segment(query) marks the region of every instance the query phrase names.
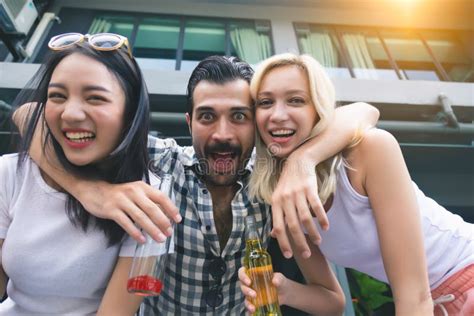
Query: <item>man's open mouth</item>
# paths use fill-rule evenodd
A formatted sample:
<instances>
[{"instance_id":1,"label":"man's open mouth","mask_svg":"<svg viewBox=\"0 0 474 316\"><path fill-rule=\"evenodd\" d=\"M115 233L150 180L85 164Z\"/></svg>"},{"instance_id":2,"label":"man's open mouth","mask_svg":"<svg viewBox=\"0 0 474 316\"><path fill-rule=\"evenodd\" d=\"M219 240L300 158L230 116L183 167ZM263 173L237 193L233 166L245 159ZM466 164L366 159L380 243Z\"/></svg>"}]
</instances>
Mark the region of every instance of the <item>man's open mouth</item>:
<instances>
[{"instance_id":1,"label":"man's open mouth","mask_svg":"<svg viewBox=\"0 0 474 316\"><path fill-rule=\"evenodd\" d=\"M228 173L235 169L235 165L234 163L238 155L234 152L214 152L210 154L210 158L211 169L215 171L213 172L220 173Z\"/></svg>"}]
</instances>

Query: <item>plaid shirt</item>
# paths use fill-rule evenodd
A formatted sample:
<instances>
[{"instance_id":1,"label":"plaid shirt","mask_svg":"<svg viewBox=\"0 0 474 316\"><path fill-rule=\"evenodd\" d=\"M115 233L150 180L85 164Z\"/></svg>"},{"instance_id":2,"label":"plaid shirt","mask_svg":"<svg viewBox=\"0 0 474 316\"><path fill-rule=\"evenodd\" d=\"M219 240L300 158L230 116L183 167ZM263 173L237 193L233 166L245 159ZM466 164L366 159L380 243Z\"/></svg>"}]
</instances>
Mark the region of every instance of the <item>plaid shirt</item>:
<instances>
[{"instance_id":1,"label":"plaid shirt","mask_svg":"<svg viewBox=\"0 0 474 316\"><path fill-rule=\"evenodd\" d=\"M171 255L165 272L163 289L160 296L146 299L142 307L145 315L245 315L244 297L240 290L237 272L242 265L243 258L245 254L245 225L244 220L247 215L255 215L260 235L264 246L268 244L271 222L270 211L268 206L262 203L255 203L249 200L247 192L248 178L253 166L253 157L247 165L245 174L238 180L239 188L231 203L233 218L232 231L224 249L220 249L219 240L214 221L211 196L204 183L200 180L195 172L199 165L193 147L179 147L173 139L158 139L150 137L148 148L154 169L173 175L175 183L173 187L177 205L183 218L182 222L175 226L175 253ZM218 281L214 280L207 269L210 260L219 256L225 261L227 269L221 281L221 286L224 300L220 305L214 308L207 306L205 299L205 295L212 286L218 285Z\"/></svg>"}]
</instances>

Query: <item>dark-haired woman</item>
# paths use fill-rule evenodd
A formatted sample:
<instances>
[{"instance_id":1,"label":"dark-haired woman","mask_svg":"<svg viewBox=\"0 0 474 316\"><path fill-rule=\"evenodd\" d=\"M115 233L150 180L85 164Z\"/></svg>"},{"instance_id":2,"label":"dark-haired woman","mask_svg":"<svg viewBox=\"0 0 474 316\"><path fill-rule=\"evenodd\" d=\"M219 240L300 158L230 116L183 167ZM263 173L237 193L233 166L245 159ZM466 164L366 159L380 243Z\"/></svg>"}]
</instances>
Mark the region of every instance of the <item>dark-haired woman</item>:
<instances>
[{"instance_id":1,"label":"dark-haired woman","mask_svg":"<svg viewBox=\"0 0 474 316\"><path fill-rule=\"evenodd\" d=\"M49 41L52 53L17 99L18 104L30 102L30 116L24 127L20 153L0 156L0 201L1 293L7 292L8 298L0 304L0 315L47 314L80 314L133 315L141 302L140 298L126 293L126 283L136 244L115 222L94 217L87 212L79 202L43 173L27 154L31 144L34 130L40 123L44 131L43 146L51 146L65 170L85 178L99 179L112 183L119 183L137 180L158 181L147 172L148 96L142 75L128 48L126 38L112 34L99 34L88 37L73 33L58 36Z\"/></svg>"}]
</instances>

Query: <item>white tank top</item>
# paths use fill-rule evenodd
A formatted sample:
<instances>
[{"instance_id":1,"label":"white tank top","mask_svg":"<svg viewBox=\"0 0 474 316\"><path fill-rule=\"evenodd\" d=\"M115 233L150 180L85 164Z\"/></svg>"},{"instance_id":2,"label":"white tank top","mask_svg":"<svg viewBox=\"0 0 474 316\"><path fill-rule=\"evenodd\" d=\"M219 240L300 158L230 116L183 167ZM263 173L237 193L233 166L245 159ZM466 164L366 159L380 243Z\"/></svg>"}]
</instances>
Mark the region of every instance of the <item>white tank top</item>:
<instances>
[{"instance_id":1,"label":"white tank top","mask_svg":"<svg viewBox=\"0 0 474 316\"><path fill-rule=\"evenodd\" d=\"M369 198L356 192L350 183L345 168L341 167L338 173L337 189L334 195L333 203L327 215L330 223L330 228L327 232L320 229L322 240L320 249L329 261L341 266L352 268L365 273L375 278L388 283L382 259L376 225L370 203ZM435 288L450 276L470 264L474 264L474 224L467 223L459 216L451 213L428 197L413 183L418 203L422 225L424 239L425 253L428 265L429 280L431 289Z\"/></svg>"}]
</instances>

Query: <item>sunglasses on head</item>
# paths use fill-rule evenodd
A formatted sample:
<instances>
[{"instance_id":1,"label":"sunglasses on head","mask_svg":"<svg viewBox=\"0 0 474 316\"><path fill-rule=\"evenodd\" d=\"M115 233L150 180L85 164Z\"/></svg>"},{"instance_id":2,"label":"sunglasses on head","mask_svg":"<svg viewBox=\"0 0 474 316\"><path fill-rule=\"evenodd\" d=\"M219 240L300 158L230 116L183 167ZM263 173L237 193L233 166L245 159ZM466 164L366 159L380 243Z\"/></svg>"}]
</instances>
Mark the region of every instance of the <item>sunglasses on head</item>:
<instances>
[{"instance_id":1,"label":"sunglasses on head","mask_svg":"<svg viewBox=\"0 0 474 316\"><path fill-rule=\"evenodd\" d=\"M91 35L87 34L84 35L79 33L65 33L52 37L48 44L49 49L54 51L58 51L66 49L72 46L86 41L90 46L96 50L101 51L110 51L117 50L124 46L126 47L130 58L133 58L130 46L127 38L123 36L117 34L109 33L100 33Z\"/></svg>"}]
</instances>

